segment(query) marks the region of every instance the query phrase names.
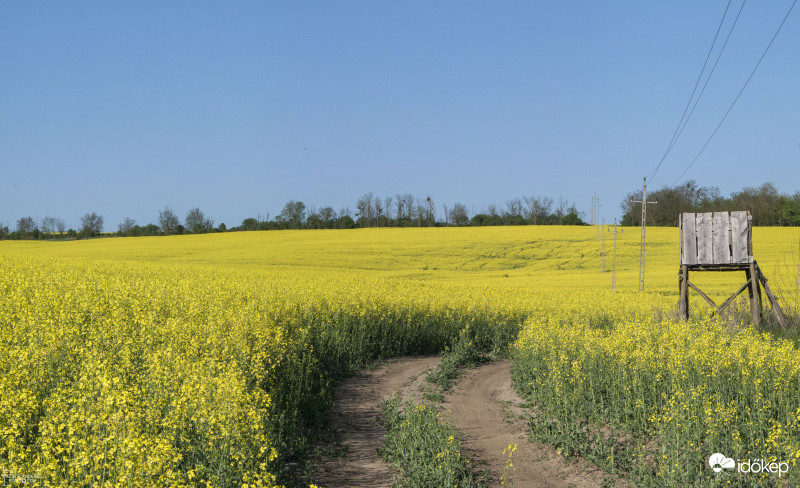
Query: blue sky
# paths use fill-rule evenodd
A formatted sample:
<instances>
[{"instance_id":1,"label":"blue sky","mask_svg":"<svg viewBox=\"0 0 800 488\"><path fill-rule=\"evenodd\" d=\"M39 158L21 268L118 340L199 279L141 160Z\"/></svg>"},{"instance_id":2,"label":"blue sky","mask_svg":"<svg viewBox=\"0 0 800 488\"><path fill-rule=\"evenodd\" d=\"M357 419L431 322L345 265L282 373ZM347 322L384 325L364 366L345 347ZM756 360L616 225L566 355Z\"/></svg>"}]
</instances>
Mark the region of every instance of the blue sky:
<instances>
[{"instance_id":1,"label":"blue sky","mask_svg":"<svg viewBox=\"0 0 800 488\"><path fill-rule=\"evenodd\" d=\"M334 2L2 2L0 10L0 221L12 227L21 216L57 216L77 228L81 214L94 211L104 216L107 231L129 216L141 224L157 221L158 211L168 205L181 217L195 205L229 227L259 213L275 216L287 200L301 200L310 205L354 208L358 196L369 191L381 196L407 193L433 197L438 209L461 201L473 212L524 195L563 196L589 216L591 194L598 193L606 222L620 215L619 202L659 161L684 110L726 6L727 1L623 2L399 2L346 0ZM686 176L705 186L718 186L724 194L769 180L786 193L800 192L800 57L800 10L794 10L726 122ZM704 144L749 75L793 1L768 0L746 4L716 70L685 131L651 183L650 189L674 183ZM733 0L712 61L741 3Z\"/></svg>"}]
</instances>

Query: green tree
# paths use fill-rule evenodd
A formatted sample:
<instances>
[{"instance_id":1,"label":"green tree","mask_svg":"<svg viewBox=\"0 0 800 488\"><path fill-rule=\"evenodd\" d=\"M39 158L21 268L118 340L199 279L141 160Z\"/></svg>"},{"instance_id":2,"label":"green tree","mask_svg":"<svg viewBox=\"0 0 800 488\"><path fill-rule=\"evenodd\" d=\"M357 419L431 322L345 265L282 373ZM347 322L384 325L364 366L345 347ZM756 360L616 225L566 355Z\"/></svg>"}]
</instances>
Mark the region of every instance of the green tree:
<instances>
[{"instance_id":1,"label":"green tree","mask_svg":"<svg viewBox=\"0 0 800 488\"><path fill-rule=\"evenodd\" d=\"M133 229L136 225L135 220L128 217L126 217L123 221L119 223L118 228L118 233L123 236L130 236Z\"/></svg>"},{"instance_id":2,"label":"green tree","mask_svg":"<svg viewBox=\"0 0 800 488\"><path fill-rule=\"evenodd\" d=\"M99 235L103 230L103 217L93 212L84 215L81 219L81 234L85 237L93 237Z\"/></svg>"},{"instance_id":3,"label":"green tree","mask_svg":"<svg viewBox=\"0 0 800 488\"><path fill-rule=\"evenodd\" d=\"M304 224L306 207L302 201L295 201L291 200L286 203L278 217L278 219L284 228L297 229L301 228Z\"/></svg>"},{"instance_id":4,"label":"green tree","mask_svg":"<svg viewBox=\"0 0 800 488\"><path fill-rule=\"evenodd\" d=\"M209 232L213 227L213 220L206 217L202 211L199 208L195 207L188 212L185 221L185 228L194 233L202 233Z\"/></svg>"},{"instance_id":5,"label":"green tree","mask_svg":"<svg viewBox=\"0 0 800 488\"><path fill-rule=\"evenodd\" d=\"M247 231L251 231L258 230L259 223L256 218L247 218L242 221L241 226L240 226L242 230Z\"/></svg>"},{"instance_id":6,"label":"green tree","mask_svg":"<svg viewBox=\"0 0 800 488\"><path fill-rule=\"evenodd\" d=\"M174 234L178 232L179 225L179 221L173 210L169 207L165 207L164 209L159 212L159 225L161 230L164 234L169 235Z\"/></svg>"},{"instance_id":7,"label":"green tree","mask_svg":"<svg viewBox=\"0 0 800 488\"><path fill-rule=\"evenodd\" d=\"M31 238L34 231L38 229L36 222L32 217L23 217L17 220L17 227L16 231L19 238L22 239L26 239Z\"/></svg>"}]
</instances>

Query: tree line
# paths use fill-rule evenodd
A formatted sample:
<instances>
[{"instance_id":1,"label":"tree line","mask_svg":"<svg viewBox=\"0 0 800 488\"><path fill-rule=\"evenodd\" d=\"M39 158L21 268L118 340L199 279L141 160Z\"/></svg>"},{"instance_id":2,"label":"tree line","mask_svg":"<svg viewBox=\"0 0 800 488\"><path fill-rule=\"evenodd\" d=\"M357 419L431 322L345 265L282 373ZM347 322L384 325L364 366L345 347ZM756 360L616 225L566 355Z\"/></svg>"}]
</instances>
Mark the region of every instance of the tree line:
<instances>
[{"instance_id":1,"label":"tree line","mask_svg":"<svg viewBox=\"0 0 800 488\"><path fill-rule=\"evenodd\" d=\"M369 192L358 197L353 212L348 206L335 210L330 206L317 207L293 200L286 202L279 214L270 220L270 215L245 218L238 226L228 227L224 222L215 227L214 219L196 207L189 210L183 220L169 207L159 210L157 222L140 225L132 218L125 218L119 223L116 231L105 232L103 216L93 212L84 214L79 229L67 229L63 219L47 216L39 220L29 216L18 219L14 229L0 223L0 239L71 239L104 236L141 236L194 234L214 232L295 229L345 229L373 227L489 226L494 225L585 225L582 214L568 200L539 196L516 197L506 201L504 207L492 204L482 211L471 214L463 203L444 204L438 209L431 196L419 197L407 193L381 197ZM791 195L779 192L771 182L757 187L747 187L726 197L722 195L717 187L701 187L694 180L677 186L665 186L648 194L648 200L659 202L648 206L648 224L658 226L676 226L680 212L707 212L731 210L749 210L755 226L800 226L800 192ZM628 193L620 205L622 225L641 225L641 193L638 189Z\"/></svg>"},{"instance_id":2,"label":"tree line","mask_svg":"<svg viewBox=\"0 0 800 488\"><path fill-rule=\"evenodd\" d=\"M222 223L215 227L213 219L198 208L192 208L181 222L174 210L168 207L159 211L157 222L140 225L132 218L124 218L119 224L116 232L105 232L103 217L94 212L83 215L80 229L66 229L63 219L46 216L38 221L32 217L23 217L17 220L15 230L0 224L0 239L71 239L104 236L141 236L194 234L214 232L295 229L346 229L372 227L488 226L493 225L586 225L575 205L562 198L556 201L549 197L531 196L508 200L503 208L492 203L483 211L471 215L463 203L457 202L451 206L445 205L438 211L431 196L417 197L411 194L398 194L380 198L369 191L357 199L354 212L347 206L336 211L330 206L317 207L293 200L288 201L277 216L271 219L268 215L245 218L238 226L229 227Z\"/></svg>"},{"instance_id":3,"label":"tree line","mask_svg":"<svg viewBox=\"0 0 800 488\"><path fill-rule=\"evenodd\" d=\"M772 183L765 183L757 187L746 187L740 191L734 192L727 197L722 195L718 187L701 187L694 180L677 186L665 186L648 194L647 201L657 201L657 204L647 206L647 224L658 226L678 226L678 215L683 212L705 212L746 210L751 213L754 226L800 226L800 192L791 195L780 193ZM622 225L641 225L641 203L635 202L641 200L641 189L628 193L620 205L622 212Z\"/></svg>"}]
</instances>

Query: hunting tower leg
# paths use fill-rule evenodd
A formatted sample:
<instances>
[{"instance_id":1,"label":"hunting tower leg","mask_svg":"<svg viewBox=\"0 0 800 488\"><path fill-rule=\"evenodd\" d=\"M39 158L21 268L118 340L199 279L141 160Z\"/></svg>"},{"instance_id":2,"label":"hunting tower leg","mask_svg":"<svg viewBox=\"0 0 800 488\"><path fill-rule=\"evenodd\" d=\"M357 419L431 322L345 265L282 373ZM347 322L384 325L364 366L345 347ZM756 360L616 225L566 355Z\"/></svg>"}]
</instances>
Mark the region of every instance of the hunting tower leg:
<instances>
[{"instance_id":1,"label":"hunting tower leg","mask_svg":"<svg viewBox=\"0 0 800 488\"><path fill-rule=\"evenodd\" d=\"M759 286L759 278L757 268L755 262L751 262L747 271L746 269L746 276L750 283L749 290L748 289L751 306L752 320L753 325L759 325L762 313L761 310L761 296Z\"/></svg>"},{"instance_id":2,"label":"hunting tower leg","mask_svg":"<svg viewBox=\"0 0 800 488\"><path fill-rule=\"evenodd\" d=\"M682 265L680 270L679 283L679 290L678 315L679 319L684 320L688 320L689 311L688 292L688 266Z\"/></svg>"}]
</instances>

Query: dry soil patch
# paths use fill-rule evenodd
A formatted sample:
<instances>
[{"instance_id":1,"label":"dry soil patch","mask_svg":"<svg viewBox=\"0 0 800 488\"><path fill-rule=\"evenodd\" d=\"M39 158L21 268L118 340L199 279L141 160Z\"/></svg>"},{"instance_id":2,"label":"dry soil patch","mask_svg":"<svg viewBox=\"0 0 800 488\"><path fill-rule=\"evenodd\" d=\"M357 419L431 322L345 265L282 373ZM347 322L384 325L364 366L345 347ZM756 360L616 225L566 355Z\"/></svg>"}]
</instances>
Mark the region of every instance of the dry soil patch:
<instances>
[{"instance_id":1,"label":"dry soil patch","mask_svg":"<svg viewBox=\"0 0 800 488\"><path fill-rule=\"evenodd\" d=\"M461 434L463 448L478 473L485 470L489 487L501 486L500 478L503 473L511 475L512 471L505 466L509 457L502 452L511 444L517 444L517 451L512 458L514 487L584 488L597 487L603 484L604 473L599 468L581 460L567 461L549 445L528 442L527 417L524 409L519 406L524 402L512 388L509 361L499 361L481 365L465 372L445 398L443 406L449 413L449 417Z\"/></svg>"},{"instance_id":2,"label":"dry soil patch","mask_svg":"<svg viewBox=\"0 0 800 488\"><path fill-rule=\"evenodd\" d=\"M344 456L339 458L329 456L315 461L314 482L323 487L391 487L394 474L391 464L384 462L377 451L384 446L384 431L378 423L381 403L398 392L404 397L418 394L419 388L424 382L426 370L437 366L441 357L424 357L399 358L372 370L366 370L341 382L336 389L331 416L331 425L335 438L335 443L341 446Z\"/></svg>"}]
</instances>

